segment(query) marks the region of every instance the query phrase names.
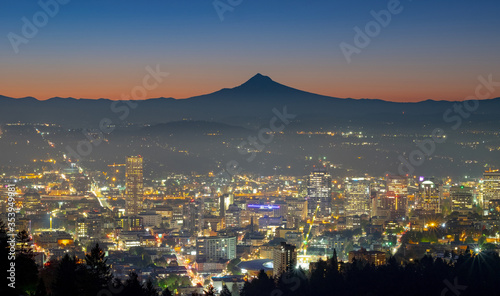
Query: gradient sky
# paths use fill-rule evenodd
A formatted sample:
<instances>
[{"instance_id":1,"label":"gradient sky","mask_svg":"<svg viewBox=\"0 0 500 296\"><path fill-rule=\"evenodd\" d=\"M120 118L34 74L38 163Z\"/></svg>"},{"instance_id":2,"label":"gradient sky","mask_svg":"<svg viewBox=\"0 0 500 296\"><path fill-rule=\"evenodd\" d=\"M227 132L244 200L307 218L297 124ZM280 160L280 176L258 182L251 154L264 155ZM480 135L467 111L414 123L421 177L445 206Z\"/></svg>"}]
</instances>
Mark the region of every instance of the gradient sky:
<instances>
[{"instance_id":1,"label":"gradient sky","mask_svg":"<svg viewBox=\"0 0 500 296\"><path fill-rule=\"evenodd\" d=\"M19 45L19 53L15 53L7 37L10 31L22 36L23 17L30 19L41 9L35 1L3 0L0 5L0 94L13 97L33 96L42 99L58 96L62 97L119 99L122 94L129 94L134 86L141 85L146 66L160 64L161 70L171 73L157 88L148 92L147 96L185 98L239 85L257 73L268 75L276 81L299 89L336 97L373 98L396 101L417 101L429 99L461 100L473 94L478 83L477 76L493 74L494 81L500 81L500 0L453 1L401 0L402 12L393 16L389 25L380 32L360 54L353 54L351 63L347 63L340 50L340 42L353 43L355 26L364 27L372 18L369 11L386 9L389 1L369 0L312 0L307 1L245 0L232 11L224 13L224 21L220 20L211 0L152 0L148 1L74 0L60 7L60 11L25 44ZM500 97L500 88L491 96Z\"/></svg>"}]
</instances>

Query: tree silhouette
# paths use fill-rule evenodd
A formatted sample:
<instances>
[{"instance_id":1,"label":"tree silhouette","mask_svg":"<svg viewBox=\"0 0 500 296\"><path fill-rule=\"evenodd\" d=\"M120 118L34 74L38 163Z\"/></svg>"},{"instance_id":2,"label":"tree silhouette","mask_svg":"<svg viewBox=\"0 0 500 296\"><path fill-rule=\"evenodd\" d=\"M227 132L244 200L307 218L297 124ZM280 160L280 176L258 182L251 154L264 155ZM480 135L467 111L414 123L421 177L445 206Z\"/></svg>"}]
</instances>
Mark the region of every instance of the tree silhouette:
<instances>
[{"instance_id":1,"label":"tree silhouette","mask_svg":"<svg viewBox=\"0 0 500 296\"><path fill-rule=\"evenodd\" d=\"M144 296L158 296L158 291L151 280L152 279L148 279L146 283L143 288L144 292Z\"/></svg>"},{"instance_id":2,"label":"tree silhouette","mask_svg":"<svg viewBox=\"0 0 500 296\"><path fill-rule=\"evenodd\" d=\"M110 268L107 264L107 259L104 259L105 253L97 242L91 249L89 253L86 254L85 259L86 263L86 267L85 271L83 275L83 282L85 286L85 291L84 295L89 295L93 296L103 289L107 289L108 283L112 281L112 276Z\"/></svg>"},{"instance_id":3,"label":"tree silhouette","mask_svg":"<svg viewBox=\"0 0 500 296\"><path fill-rule=\"evenodd\" d=\"M223 284L222 289L220 293L220 296L232 296L232 295L227 286L228 285Z\"/></svg>"},{"instance_id":4,"label":"tree silhouette","mask_svg":"<svg viewBox=\"0 0 500 296\"><path fill-rule=\"evenodd\" d=\"M143 288L141 284L138 279L138 275L134 272L130 272L129 277L125 282L125 288L122 292L120 296L144 296L144 293Z\"/></svg>"},{"instance_id":5,"label":"tree silhouette","mask_svg":"<svg viewBox=\"0 0 500 296\"><path fill-rule=\"evenodd\" d=\"M54 281L52 290L54 296L76 295L80 295L80 290L77 283L77 265L74 257L72 257L66 254L59 263L56 273L55 281Z\"/></svg>"},{"instance_id":6,"label":"tree silhouette","mask_svg":"<svg viewBox=\"0 0 500 296\"><path fill-rule=\"evenodd\" d=\"M33 295L38 296L47 296L47 293L45 284L42 278L41 280L40 278L35 294Z\"/></svg>"}]
</instances>

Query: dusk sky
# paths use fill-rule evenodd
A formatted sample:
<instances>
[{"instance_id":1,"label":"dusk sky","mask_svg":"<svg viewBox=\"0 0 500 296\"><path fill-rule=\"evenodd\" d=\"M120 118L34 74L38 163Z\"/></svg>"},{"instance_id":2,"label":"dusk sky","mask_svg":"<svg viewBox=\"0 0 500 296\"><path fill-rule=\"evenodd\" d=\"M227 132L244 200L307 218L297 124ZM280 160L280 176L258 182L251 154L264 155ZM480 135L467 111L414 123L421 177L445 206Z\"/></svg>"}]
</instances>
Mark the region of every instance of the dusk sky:
<instances>
[{"instance_id":1,"label":"dusk sky","mask_svg":"<svg viewBox=\"0 0 500 296\"><path fill-rule=\"evenodd\" d=\"M394 101L461 100L473 94L478 82L477 77L492 74L494 81L500 81L500 0L471 1L451 1L409 0L401 1L402 12L392 15L390 23L379 32L359 54L353 54L351 63L347 62L340 48L342 41L352 45L356 26L364 29L366 24L374 19L370 12L386 9L390 1L357 0L341 1L300 1L244 0L231 11L225 12L222 21L211 0L118 1L74 0L59 6L59 11L26 43L20 44L16 54L8 37L10 32L22 37L23 17L32 20L36 12L43 11L36 1L5 0L0 4L0 94L12 97L32 96L41 99L53 97L98 98L120 99L121 94L128 94L133 87L141 84L148 65L154 68L159 63L161 70L171 74L156 88L148 92L147 97L164 97L185 98L239 85L257 73L262 73L285 85L320 94L344 98L375 98ZM491 96L500 96L500 88Z\"/></svg>"}]
</instances>

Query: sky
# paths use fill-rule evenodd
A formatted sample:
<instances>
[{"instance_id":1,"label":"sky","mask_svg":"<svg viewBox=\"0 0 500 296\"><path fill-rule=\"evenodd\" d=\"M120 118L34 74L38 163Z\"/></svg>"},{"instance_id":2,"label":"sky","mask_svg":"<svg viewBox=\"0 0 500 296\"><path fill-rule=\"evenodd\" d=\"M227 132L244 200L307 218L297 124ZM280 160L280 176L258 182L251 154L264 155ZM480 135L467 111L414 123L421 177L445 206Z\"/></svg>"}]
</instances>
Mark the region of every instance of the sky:
<instances>
[{"instance_id":1,"label":"sky","mask_svg":"<svg viewBox=\"0 0 500 296\"><path fill-rule=\"evenodd\" d=\"M500 81L500 0L443 0L439 1L423 0L311 0L307 1L247 0L151 0L147 1L111 0L58 0L63 4L50 0L43 0L55 12L48 15L36 1L2 0L0 4L0 94L16 98L30 96L43 100L52 97L99 98L120 99L143 85L148 66L170 74L157 83L148 80L150 87L144 95L149 98L163 97L186 98L240 85L257 73L262 73L285 85L319 94L343 98L372 98L402 102L410 102L426 100L462 100L474 94L479 83L478 77L492 75L494 81ZM365 35L367 24L371 36L367 35L368 41L355 43L356 27ZM500 97L500 87L491 92L490 97ZM347 60L342 48L352 51ZM372 12L385 16L377 21ZM27 29L33 23L36 33Z\"/></svg>"}]
</instances>

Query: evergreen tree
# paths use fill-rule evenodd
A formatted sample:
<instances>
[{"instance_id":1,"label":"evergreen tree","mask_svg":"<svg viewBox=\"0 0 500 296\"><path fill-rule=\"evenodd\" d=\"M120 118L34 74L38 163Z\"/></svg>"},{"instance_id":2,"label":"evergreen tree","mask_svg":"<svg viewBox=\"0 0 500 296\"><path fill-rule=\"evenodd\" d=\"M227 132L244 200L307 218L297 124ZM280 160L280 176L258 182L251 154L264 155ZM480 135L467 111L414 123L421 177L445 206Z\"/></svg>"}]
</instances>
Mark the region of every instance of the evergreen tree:
<instances>
[{"instance_id":1,"label":"evergreen tree","mask_svg":"<svg viewBox=\"0 0 500 296\"><path fill-rule=\"evenodd\" d=\"M108 284L113 280L109 265L107 265L107 259L104 258L105 254L104 250L96 243L91 249L89 253L86 254L85 258L86 264L84 268L81 272L82 283L84 287L85 293L82 295L94 296L102 290L108 288Z\"/></svg>"},{"instance_id":2,"label":"evergreen tree","mask_svg":"<svg viewBox=\"0 0 500 296\"><path fill-rule=\"evenodd\" d=\"M144 289L144 296L158 296L158 291L151 280L149 278L148 280L144 286L143 291Z\"/></svg>"},{"instance_id":3,"label":"evergreen tree","mask_svg":"<svg viewBox=\"0 0 500 296\"><path fill-rule=\"evenodd\" d=\"M77 284L77 265L75 259L66 254L59 263L56 273L55 281L54 281L52 290L53 292L53 296L61 296L72 295L76 296L81 295L80 290Z\"/></svg>"},{"instance_id":4,"label":"evergreen tree","mask_svg":"<svg viewBox=\"0 0 500 296\"><path fill-rule=\"evenodd\" d=\"M321 259L316 263L316 265L314 268L311 273L310 280L310 290L312 295L326 295L328 292L328 287L326 284L326 279L325 281L327 269L328 266L326 262Z\"/></svg>"},{"instance_id":5,"label":"evergreen tree","mask_svg":"<svg viewBox=\"0 0 500 296\"><path fill-rule=\"evenodd\" d=\"M222 289L220 295L221 296L232 296L232 295L227 286L228 285L223 284Z\"/></svg>"},{"instance_id":6,"label":"evergreen tree","mask_svg":"<svg viewBox=\"0 0 500 296\"><path fill-rule=\"evenodd\" d=\"M258 275L257 278L252 280L248 285L245 283L244 291L242 291L241 295L247 296L256 295L270 295L275 288L275 284L273 279L268 276L264 271L265 270L261 270Z\"/></svg>"},{"instance_id":7,"label":"evergreen tree","mask_svg":"<svg viewBox=\"0 0 500 296\"><path fill-rule=\"evenodd\" d=\"M40 278L35 294L33 295L38 296L47 296L47 293L45 284L42 278L41 280Z\"/></svg>"},{"instance_id":8,"label":"evergreen tree","mask_svg":"<svg viewBox=\"0 0 500 296\"><path fill-rule=\"evenodd\" d=\"M15 260L16 276L16 289L22 293L27 294L33 294L36 290L38 283L38 268L36 264L33 259L33 256L29 254L24 254L22 253L17 255Z\"/></svg>"},{"instance_id":9,"label":"evergreen tree","mask_svg":"<svg viewBox=\"0 0 500 296\"><path fill-rule=\"evenodd\" d=\"M122 291L121 296L144 296L144 291L142 286L138 279L138 275L134 272L129 273L129 277L125 282L125 289Z\"/></svg>"}]
</instances>

